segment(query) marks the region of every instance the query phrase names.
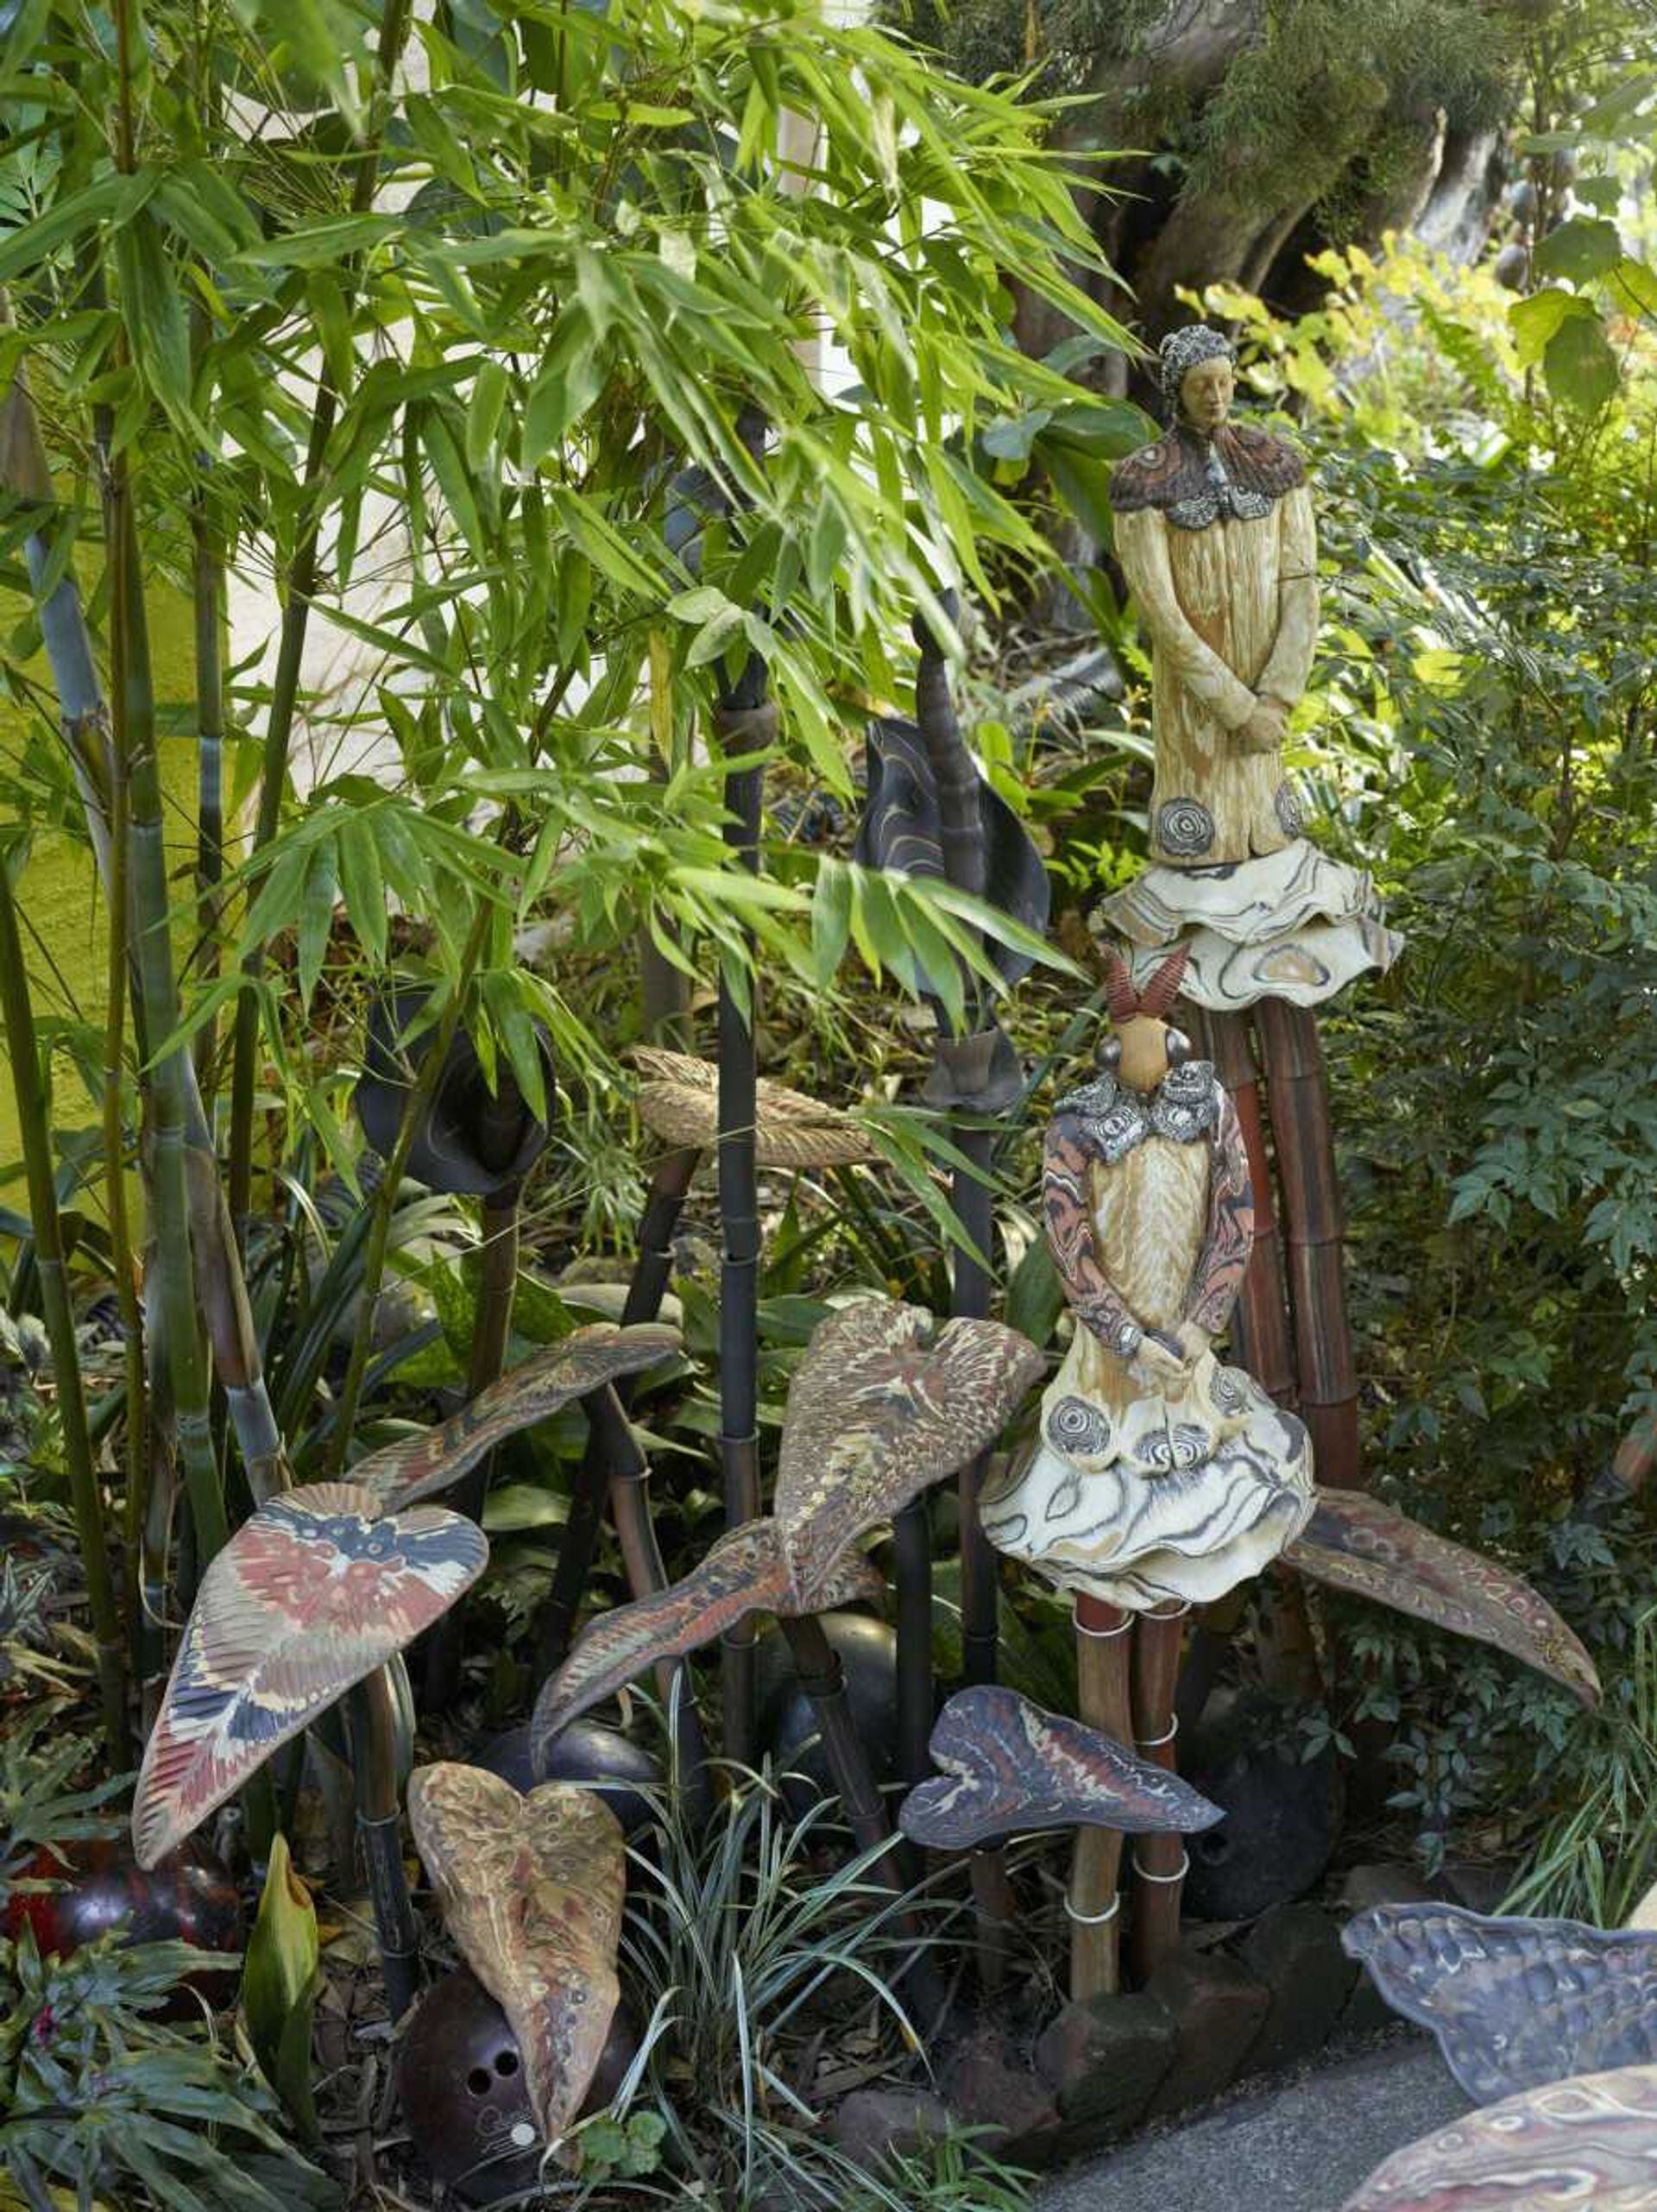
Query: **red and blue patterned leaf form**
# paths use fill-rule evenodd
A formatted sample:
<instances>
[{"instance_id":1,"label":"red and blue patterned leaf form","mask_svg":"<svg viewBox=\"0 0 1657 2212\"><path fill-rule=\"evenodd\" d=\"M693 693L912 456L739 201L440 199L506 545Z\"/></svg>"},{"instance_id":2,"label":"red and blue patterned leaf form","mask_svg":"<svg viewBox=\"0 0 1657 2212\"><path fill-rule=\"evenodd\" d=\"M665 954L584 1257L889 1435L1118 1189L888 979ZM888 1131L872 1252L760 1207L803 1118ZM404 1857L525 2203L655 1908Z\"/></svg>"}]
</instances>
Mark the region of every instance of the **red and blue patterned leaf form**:
<instances>
[{"instance_id":1,"label":"red and blue patterned leaf form","mask_svg":"<svg viewBox=\"0 0 1657 2212\"><path fill-rule=\"evenodd\" d=\"M573 1400L658 1364L682 1348L678 1332L665 1324L648 1323L621 1328L607 1323L578 1329L505 1374L445 1423L404 1437L363 1459L349 1471L351 1483L374 1494L383 1511L400 1509L451 1486L496 1444L520 1430L551 1417Z\"/></svg>"},{"instance_id":2,"label":"red and blue patterned leaf form","mask_svg":"<svg viewBox=\"0 0 1657 2212\"><path fill-rule=\"evenodd\" d=\"M546 1782L524 1795L500 1777L477 1768L446 1762L419 1768L411 1779L407 1802L413 1833L449 1930L476 1976L505 2012L523 2057L528 2095L546 2139L555 2146L582 2108L604 2049L619 1999L616 1964L625 1892L626 1844L621 1823L595 1792L569 1783Z\"/></svg>"},{"instance_id":3,"label":"red and blue patterned leaf form","mask_svg":"<svg viewBox=\"0 0 1657 2212\"><path fill-rule=\"evenodd\" d=\"M1344 2205L1341 2212L1649 2212L1657 2199L1657 2066L1644 2065L1566 2078L1480 2109L1393 2154Z\"/></svg>"},{"instance_id":4,"label":"red and blue patterned leaf form","mask_svg":"<svg viewBox=\"0 0 1657 2212\"><path fill-rule=\"evenodd\" d=\"M1348 1924L1341 1938L1348 1955L1363 1962L1387 2004L1435 2036L1451 2072L1467 2094L1482 2104L1575 2075L1657 2062L1657 1936L1643 1931L1605 1932L1569 1920L1484 1916L1458 1906L1429 1904L1373 1907Z\"/></svg>"},{"instance_id":5,"label":"red and blue patterned leaf form","mask_svg":"<svg viewBox=\"0 0 1657 2212\"><path fill-rule=\"evenodd\" d=\"M1489 1643L1565 1686L1591 1708L1600 1699L1600 1684L1590 1655L1566 1623L1525 1580L1479 1553L1438 1535L1375 1498L1354 1490L1318 1488L1311 1522L1283 1555L1285 1561L1314 1581L1363 1596L1457 1634Z\"/></svg>"},{"instance_id":6,"label":"red and blue patterned leaf form","mask_svg":"<svg viewBox=\"0 0 1657 2212\"><path fill-rule=\"evenodd\" d=\"M150 1868L186 1837L271 1755L350 1687L403 1649L451 1606L482 1571L488 1548L482 1532L462 1516L430 1505L386 1517L371 1493L352 1484L324 1483L287 1490L261 1505L211 1562L202 1582L141 1768L131 1819L139 1864Z\"/></svg>"},{"instance_id":7,"label":"red and blue patterned leaf form","mask_svg":"<svg viewBox=\"0 0 1657 2212\"><path fill-rule=\"evenodd\" d=\"M847 1589L847 1557L859 1537L975 1457L992 1442L1044 1363L1042 1355L1019 1333L989 1320L955 1320L941 1326L926 1310L892 1301L867 1298L835 1313L815 1333L790 1387L774 1518L752 1522L721 1538L696 1572L671 1588L624 1605L590 1624L558 1673L543 1688L531 1727L539 1744L658 1661L692 1652L755 1610L793 1616L825 1610ZM854 1586L868 1586L867 1569L854 1565Z\"/></svg>"},{"instance_id":8,"label":"red and blue patterned leaf form","mask_svg":"<svg viewBox=\"0 0 1657 2212\"><path fill-rule=\"evenodd\" d=\"M959 1692L945 1705L930 1738L929 1754L943 1773L910 1790L899 1812L899 1825L912 1840L928 1848L963 1851L1019 1833L1093 1825L1126 1832L1198 1832L1222 1819L1223 1812L1174 1774L1135 1755L1112 1738L1074 1719L1049 1714L1010 1688L976 1685Z\"/></svg>"}]
</instances>

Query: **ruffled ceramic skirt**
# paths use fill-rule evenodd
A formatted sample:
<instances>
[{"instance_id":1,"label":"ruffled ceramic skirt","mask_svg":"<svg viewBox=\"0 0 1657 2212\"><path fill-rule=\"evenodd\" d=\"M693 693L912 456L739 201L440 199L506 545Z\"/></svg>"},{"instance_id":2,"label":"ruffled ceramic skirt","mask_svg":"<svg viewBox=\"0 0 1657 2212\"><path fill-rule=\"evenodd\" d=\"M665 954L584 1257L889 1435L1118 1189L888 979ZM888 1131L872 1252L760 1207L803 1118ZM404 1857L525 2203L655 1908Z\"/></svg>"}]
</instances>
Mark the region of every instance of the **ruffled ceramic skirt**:
<instances>
[{"instance_id":1,"label":"ruffled ceramic skirt","mask_svg":"<svg viewBox=\"0 0 1657 2212\"><path fill-rule=\"evenodd\" d=\"M1189 1387L1171 1402L1149 1393L1116 1408L1069 1392L1062 1372L1044 1399L1041 1441L1031 1457L980 1497L981 1526L995 1547L1027 1563L1052 1584L1138 1612L1172 1599L1208 1604L1262 1571L1300 1534L1311 1513L1313 1472L1309 1441L1302 1424L1277 1408L1242 1371L1216 1364L1210 1354L1199 1362Z\"/></svg>"},{"instance_id":2,"label":"ruffled ceramic skirt","mask_svg":"<svg viewBox=\"0 0 1657 2212\"><path fill-rule=\"evenodd\" d=\"M1188 868L1158 865L1100 904L1098 926L1126 942L1133 981L1142 987L1178 944L1191 948L1181 990L1199 1005L1219 1011L1237 1011L1270 996L1308 1007L1336 995L1356 975L1369 968L1384 971L1396 956L1403 940L1385 925L1383 910L1368 875L1333 860L1303 838L1276 852L1242 862Z\"/></svg>"}]
</instances>

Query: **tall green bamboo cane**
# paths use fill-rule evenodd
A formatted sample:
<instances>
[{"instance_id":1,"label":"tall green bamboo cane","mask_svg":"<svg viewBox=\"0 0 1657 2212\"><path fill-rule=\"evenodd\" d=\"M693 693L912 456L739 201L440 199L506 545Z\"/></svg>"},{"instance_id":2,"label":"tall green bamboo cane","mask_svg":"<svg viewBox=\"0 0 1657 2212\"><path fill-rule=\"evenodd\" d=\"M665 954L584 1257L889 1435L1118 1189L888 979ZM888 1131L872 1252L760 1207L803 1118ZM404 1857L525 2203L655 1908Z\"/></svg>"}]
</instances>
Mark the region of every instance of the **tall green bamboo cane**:
<instances>
[{"instance_id":1,"label":"tall green bamboo cane","mask_svg":"<svg viewBox=\"0 0 1657 2212\"><path fill-rule=\"evenodd\" d=\"M109 936L102 1126L106 1204L112 1264L123 1333L125 1491L123 1522L127 1629L133 1669L142 1682L159 1662L156 1634L146 1626L142 1566L148 1472L144 1329L127 1200L127 1156L123 1119L124 1023L129 966L128 797L123 761L112 757L110 800L110 868L108 904Z\"/></svg>"},{"instance_id":2,"label":"tall green bamboo cane","mask_svg":"<svg viewBox=\"0 0 1657 2212\"><path fill-rule=\"evenodd\" d=\"M0 993L25 1166L39 1281L53 1359L66 1457L96 1640L105 1734L114 1768L123 1769L129 1760L124 1648L119 1610L107 1554L98 1483L91 1444L53 1171L47 1100L9 868L0 855Z\"/></svg>"},{"instance_id":3,"label":"tall green bamboo cane","mask_svg":"<svg viewBox=\"0 0 1657 2212\"><path fill-rule=\"evenodd\" d=\"M326 454L338 409L338 394L325 359L319 367L299 500L300 521L289 572L266 733L260 792L252 848L255 853L269 843L279 828L308 620L318 576ZM229 1138L229 1207L238 1247L243 1249L251 1208L253 1138L259 1037L259 1005L255 993L244 989L238 1001L235 1026ZM383 0L373 94L362 150L357 154L349 212L363 215L371 206L378 175L375 132L412 20L412 0ZM255 980L262 965L262 948L253 948L243 959L244 975Z\"/></svg>"}]
</instances>

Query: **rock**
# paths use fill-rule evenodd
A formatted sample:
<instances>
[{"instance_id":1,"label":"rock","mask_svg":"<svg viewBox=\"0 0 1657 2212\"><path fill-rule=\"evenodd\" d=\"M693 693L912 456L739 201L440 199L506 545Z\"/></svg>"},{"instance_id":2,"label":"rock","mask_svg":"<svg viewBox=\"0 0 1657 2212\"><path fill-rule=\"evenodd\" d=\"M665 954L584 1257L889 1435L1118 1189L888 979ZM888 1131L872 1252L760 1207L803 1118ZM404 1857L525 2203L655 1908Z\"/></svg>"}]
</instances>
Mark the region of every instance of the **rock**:
<instances>
[{"instance_id":1,"label":"rock","mask_svg":"<svg viewBox=\"0 0 1657 2212\"><path fill-rule=\"evenodd\" d=\"M1354 1963L1341 1950L1338 1926L1319 1906L1291 1903L1273 1909L1254 1924L1238 1946L1238 1957L1247 1972L1268 1988L1271 2002L1263 2027L1247 2058L1248 2071L1270 2071L1317 2053L1336 2032L1355 1981Z\"/></svg>"},{"instance_id":2,"label":"rock","mask_svg":"<svg viewBox=\"0 0 1657 2212\"><path fill-rule=\"evenodd\" d=\"M1356 1916L1377 1905L1430 1902L1433 1894L1411 1867L1399 1862L1381 1862L1357 1865L1348 1872L1339 1895L1339 1907L1344 1915Z\"/></svg>"},{"instance_id":3,"label":"rock","mask_svg":"<svg viewBox=\"0 0 1657 2212\"><path fill-rule=\"evenodd\" d=\"M1441 1892L1471 1911L1487 1915L1499 1914L1504 1901L1515 1886L1521 1870L1519 1862L1510 1860L1492 1864L1467 1862L1446 1862L1439 1880Z\"/></svg>"},{"instance_id":4,"label":"rock","mask_svg":"<svg viewBox=\"0 0 1657 2212\"><path fill-rule=\"evenodd\" d=\"M1157 1967L1145 1988L1171 2014L1178 2030L1178 2045L1174 2065L1150 2103L1145 2115L1149 2120L1210 2100L1243 2071L1271 2007L1270 1992L1235 1960L1218 1952L1201 1952L1188 1943Z\"/></svg>"},{"instance_id":5,"label":"rock","mask_svg":"<svg viewBox=\"0 0 1657 2212\"><path fill-rule=\"evenodd\" d=\"M860 2166L871 2170L892 2153L912 2154L926 2141L942 2140L950 2130L953 2117L942 2098L926 2089L859 2089L847 2095L836 2108L830 2123L830 2134L841 2151Z\"/></svg>"},{"instance_id":6,"label":"rock","mask_svg":"<svg viewBox=\"0 0 1657 2212\"><path fill-rule=\"evenodd\" d=\"M1067 2156L1121 2135L1137 2123L1172 2067L1180 2043L1175 2020L1155 1996L1143 1993L1103 1995L1068 2005L1040 2036L1034 2052L1036 2071L1056 2098L1058 2111L1066 2124L1064 2147Z\"/></svg>"},{"instance_id":7,"label":"rock","mask_svg":"<svg viewBox=\"0 0 1657 2212\"><path fill-rule=\"evenodd\" d=\"M999 2154L1015 2139L1022 2145L1037 2145L1057 2129L1060 2114L1051 2089L1018 2056L1007 2039L992 2028L976 2033L952 2054L942 2071L939 2086L948 2107L963 2127L985 2129L985 2147Z\"/></svg>"},{"instance_id":8,"label":"rock","mask_svg":"<svg viewBox=\"0 0 1657 2212\"><path fill-rule=\"evenodd\" d=\"M1338 1835L1342 1803L1341 1774L1332 1747L1308 1762L1300 1757L1295 1728L1296 1709L1256 1690L1239 1692L1227 1690L1213 1698L1180 1764L1183 1779L1226 1812L1222 1823L1188 1839L1189 1869L1184 1891L1185 1909L1194 1918L1225 1921L1249 1919L1310 1891L1324 1873Z\"/></svg>"}]
</instances>

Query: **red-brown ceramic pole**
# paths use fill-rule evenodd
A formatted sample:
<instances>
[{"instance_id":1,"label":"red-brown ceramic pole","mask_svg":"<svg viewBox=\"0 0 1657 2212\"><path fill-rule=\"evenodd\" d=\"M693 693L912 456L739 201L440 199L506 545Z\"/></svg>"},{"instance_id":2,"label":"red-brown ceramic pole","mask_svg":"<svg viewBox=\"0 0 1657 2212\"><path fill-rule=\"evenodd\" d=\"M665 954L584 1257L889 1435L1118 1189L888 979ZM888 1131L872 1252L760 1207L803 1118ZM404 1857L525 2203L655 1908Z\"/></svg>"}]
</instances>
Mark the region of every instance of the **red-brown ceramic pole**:
<instances>
[{"instance_id":1,"label":"red-brown ceramic pole","mask_svg":"<svg viewBox=\"0 0 1657 2212\"><path fill-rule=\"evenodd\" d=\"M1327 1487L1361 1488L1356 1372L1345 1305L1342 1248L1344 1225L1336 1175L1326 1081L1314 1013L1276 999L1265 999L1256 1008L1256 1020L1266 1069L1269 1112L1279 1173L1299 1379L1300 1413L1311 1435L1317 1479Z\"/></svg>"}]
</instances>

